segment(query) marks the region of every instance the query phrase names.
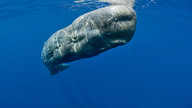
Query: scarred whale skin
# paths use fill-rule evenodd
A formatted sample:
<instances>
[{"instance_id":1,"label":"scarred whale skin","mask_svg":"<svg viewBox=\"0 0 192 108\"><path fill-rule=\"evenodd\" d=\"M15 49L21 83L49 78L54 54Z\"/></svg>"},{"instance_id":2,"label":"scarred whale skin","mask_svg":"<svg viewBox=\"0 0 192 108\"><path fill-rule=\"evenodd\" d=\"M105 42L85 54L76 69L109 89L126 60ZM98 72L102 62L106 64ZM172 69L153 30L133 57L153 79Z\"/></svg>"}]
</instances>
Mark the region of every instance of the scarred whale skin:
<instances>
[{"instance_id":1,"label":"scarred whale skin","mask_svg":"<svg viewBox=\"0 0 192 108\"><path fill-rule=\"evenodd\" d=\"M51 73L49 74L52 75L56 74L60 71L63 71L69 67L70 66L64 63L66 63L85 58L89 58L97 55L105 51L118 46L123 45L130 41L132 38L135 32L137 19L135 11L130 7L126 6L122 6L115 5L117 6L110 6L103 8L98 9L85 14L79 17L70 25L54 33L44 44L43 50L41 55L42 61L47 68L48 68Z\"/></svg>"}]
</instances>

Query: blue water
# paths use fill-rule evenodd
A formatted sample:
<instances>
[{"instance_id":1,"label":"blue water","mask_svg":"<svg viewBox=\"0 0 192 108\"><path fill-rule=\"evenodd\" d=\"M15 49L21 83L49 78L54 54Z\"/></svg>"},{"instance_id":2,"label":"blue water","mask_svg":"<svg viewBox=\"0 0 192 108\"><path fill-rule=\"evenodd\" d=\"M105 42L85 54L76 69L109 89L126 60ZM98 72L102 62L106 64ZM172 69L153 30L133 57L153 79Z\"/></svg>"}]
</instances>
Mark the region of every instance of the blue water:
<instances>
[{"instance_id":1,"label":"blue water","mask_svg":"<svg viewBox=\"0 0 192 108\"><path fill-rule=\"evenodd\" d=\"M0 3L0 78L0 108L192 108L192 29L192 0L136 0L134 8L137 14L138 19L136 32L132 40L128 44L110 50L92 58L80 60L70 63L71 67L65 71L53 76L49 76L48 70L41 61L41 52L45 41L56 31L69 25L79 16L90 11L110 5L107 3L103 3L77 4L69 0L1 0Z\"/></svg>"}]
</instances>

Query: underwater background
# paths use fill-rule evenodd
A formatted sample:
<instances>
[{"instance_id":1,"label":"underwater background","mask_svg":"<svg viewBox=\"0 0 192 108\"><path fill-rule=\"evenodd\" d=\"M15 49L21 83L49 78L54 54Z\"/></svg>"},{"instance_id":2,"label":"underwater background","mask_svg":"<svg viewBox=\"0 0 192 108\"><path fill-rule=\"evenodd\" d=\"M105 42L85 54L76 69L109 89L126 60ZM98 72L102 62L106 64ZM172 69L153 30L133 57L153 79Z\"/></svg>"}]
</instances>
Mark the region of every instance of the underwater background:
<instances>
[{"instance_id":1,"label":"underwater background","mask_svg":"<svg viewBox=\"0 0 192 108\"><path fill-rule=\"evenodd\" d=\"M89 0L82 3L77 3L70 0L1 0L0 3L0 108L192 108L192 11L192 0L136 0L134 8L137 14L137 25L136 32L131 41L127 44L107 51L97 56L88 59L84 59L69 63L71 67L64 71L51 77L48 70L43 64L41 60L41 52L45 41L54 33L58 30L70 25L76 18L83 14L102 7L109 6L109 3L97 2Z\"/></svg>"}]
</instances>

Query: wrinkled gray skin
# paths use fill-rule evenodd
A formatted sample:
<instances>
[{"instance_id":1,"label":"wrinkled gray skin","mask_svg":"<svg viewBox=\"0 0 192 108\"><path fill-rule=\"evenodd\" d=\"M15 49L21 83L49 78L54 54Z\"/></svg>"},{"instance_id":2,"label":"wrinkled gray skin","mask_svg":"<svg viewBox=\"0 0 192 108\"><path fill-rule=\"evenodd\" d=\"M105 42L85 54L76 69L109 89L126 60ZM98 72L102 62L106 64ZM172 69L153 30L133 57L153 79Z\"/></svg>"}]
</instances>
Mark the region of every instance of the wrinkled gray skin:
<instances>
[{"instance_id":1,"label":"wrinkled gray skin","mask_svg":"<svg viewBox=\"0 0 192 108\"><path fill-rule=\"evenodd\" d=\"M60 71L62 71L69 67L70 66L64 63L66 63L85 58L89 58L97 55L105 51L118 46L123 45L130 41L132 38L135 32L136 26L136 21L137 21L135 12L131 7L125 6L109 6L104 8L103 8L92 11L81 16L76 19L72 24L67 27L60 30L53 34L44 44L43 50L42 53L42 60L46 67L50 70L51 74L52 75L56 74Z\"/></svg>"}]
</instances>

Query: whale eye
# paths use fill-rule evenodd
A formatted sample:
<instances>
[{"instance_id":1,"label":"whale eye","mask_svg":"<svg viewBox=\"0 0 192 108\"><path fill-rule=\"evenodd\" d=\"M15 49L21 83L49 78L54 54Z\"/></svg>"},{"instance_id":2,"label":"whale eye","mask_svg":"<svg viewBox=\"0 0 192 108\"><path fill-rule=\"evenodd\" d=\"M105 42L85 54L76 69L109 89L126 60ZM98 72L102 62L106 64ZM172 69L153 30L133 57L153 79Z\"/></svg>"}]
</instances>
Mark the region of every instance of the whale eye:
<instances>
[{"instance_id":1,"label":"whale eye","mask_svg":"<svg viewBox=\"0 0 192 108\"><path fill-rule=\"evenodd\" d=\"M77 41L77 36L73 36L75 37L71 37L72 41L75 42Z\"/></svg>"}]
</instances>

